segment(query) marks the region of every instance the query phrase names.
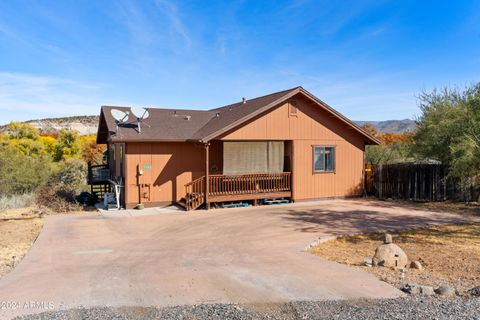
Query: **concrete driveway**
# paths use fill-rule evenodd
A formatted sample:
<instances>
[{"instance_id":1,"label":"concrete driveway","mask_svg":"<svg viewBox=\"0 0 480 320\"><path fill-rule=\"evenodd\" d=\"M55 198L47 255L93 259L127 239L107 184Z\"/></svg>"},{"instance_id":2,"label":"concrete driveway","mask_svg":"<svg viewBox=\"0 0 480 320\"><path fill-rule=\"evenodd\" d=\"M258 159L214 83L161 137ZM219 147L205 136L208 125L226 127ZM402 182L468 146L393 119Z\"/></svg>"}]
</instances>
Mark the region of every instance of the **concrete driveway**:
<instances>
[{"instance_id":1,"label":"concrete driveway","mask_svg":"<svg viewBox=\"0 0 480 320\"><path fill-rule=\"evenodd\" d=\"M313 256L304 250L307 246L320 237L376 230L416 227L434 223L459 223L472 219L454 215L417 210L407 207L396 207L387 202L361 201L329 201L321 202L243 209L231 209L124 218L104 218L96 214L69 216L53 216L48 219L40 236L31 250L15 270L0 280L0 301L19 303L18 310L0 310L5 316L42 311L51 307L55 309L97 305L120 306L127 305L156 306L208 303L234 303L279 302L291 300L304 300L395 297L401 295L399 291L369 274ZM37 306L24 306L27 301L35 302Z\"/></svg>"}]
</instances>

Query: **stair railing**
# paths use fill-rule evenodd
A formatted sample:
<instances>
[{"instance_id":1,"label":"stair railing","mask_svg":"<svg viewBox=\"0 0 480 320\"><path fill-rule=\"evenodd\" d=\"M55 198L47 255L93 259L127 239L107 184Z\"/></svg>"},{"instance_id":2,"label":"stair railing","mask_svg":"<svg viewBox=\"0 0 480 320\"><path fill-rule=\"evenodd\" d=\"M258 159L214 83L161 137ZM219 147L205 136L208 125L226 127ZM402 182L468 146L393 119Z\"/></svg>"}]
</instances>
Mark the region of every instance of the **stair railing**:
<instances>
[{"instance_id":1,"label":"stair railing","mask_svg":"<svg viewBox=\"0 0 480 320\"><path fill-rule=\"evenodd\" d=\"M187 211L196 209L204 203L205 195L205 177L203 176L190 182L185 185L186 197L185 196L186 207Z\"/></svg>"}]
</instances>

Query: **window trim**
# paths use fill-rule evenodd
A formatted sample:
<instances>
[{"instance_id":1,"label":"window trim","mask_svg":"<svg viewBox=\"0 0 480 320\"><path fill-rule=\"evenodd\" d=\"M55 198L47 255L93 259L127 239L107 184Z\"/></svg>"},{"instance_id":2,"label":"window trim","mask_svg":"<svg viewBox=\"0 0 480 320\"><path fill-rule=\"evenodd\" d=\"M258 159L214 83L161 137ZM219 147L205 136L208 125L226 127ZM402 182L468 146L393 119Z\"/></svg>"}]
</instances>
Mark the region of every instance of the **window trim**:
<instances>
[{"instance_id":1,"label":"window trim","mask_svg":"<svg viewBox=\"0 0 480 320\"><path fill-rule=\"evenodd\" d=\"M297 117L298 119L298 110L297 101L295 100L288 100L288 109L289 117Z\"/></svg>"},{"instance_id":2,"label":"window trim","mask_svg":"<svg viewBox=\"0 0 480 320\"><path fill-rule=\"evenodd\" d=\"M312 173L315 174L320 174L331 173L335 174L336 172L337 165L336 164L336 156L337 152L336 151L337 145L312 145ZM333 166L333 170L322 170L324 171L319 170L315 170L315 148L318 148L316 147L329 148L329 147L333 148L334 152Z\"/></svg>"}]
</instances>

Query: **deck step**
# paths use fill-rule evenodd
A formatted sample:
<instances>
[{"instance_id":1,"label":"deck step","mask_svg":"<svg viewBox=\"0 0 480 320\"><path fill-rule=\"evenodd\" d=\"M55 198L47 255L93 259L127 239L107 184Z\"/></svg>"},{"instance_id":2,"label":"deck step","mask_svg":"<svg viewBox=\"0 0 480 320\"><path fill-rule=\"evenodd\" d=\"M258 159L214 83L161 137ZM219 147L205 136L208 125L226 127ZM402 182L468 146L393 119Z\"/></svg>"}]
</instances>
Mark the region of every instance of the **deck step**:
<instances>
[{"instance_id":1,"label":"deck step","mask_svg":"<svg viewBox=\"0 0 480 320\"><path fill-rule=\"evenodd\" d=\"M176 203L176 204L185 209L187 209L186 199L184 198L181 199L181 200Z\"/></svg>"},{"instance_id":2,"label":"deck step","mask_svg":"<svg viewBox=\"0 0 480 320\"><path fill-rule=\"evenodd\" d=\"M230 204L223 204L222 207L225 208L234 208L243 207L247 207L249 206L248 203L232 203Z\"/></svg>"},{"instance_id":3,"label":"deck step","mask_svg":"<svg viewBox=\"0 0 480 320\"><path fill-rule=\"evenodd\" d=\"M283 204L287 204L291 202L287 199L264 199L263 202L263 204L268 205Z\"/></svg>"}]
</instances>

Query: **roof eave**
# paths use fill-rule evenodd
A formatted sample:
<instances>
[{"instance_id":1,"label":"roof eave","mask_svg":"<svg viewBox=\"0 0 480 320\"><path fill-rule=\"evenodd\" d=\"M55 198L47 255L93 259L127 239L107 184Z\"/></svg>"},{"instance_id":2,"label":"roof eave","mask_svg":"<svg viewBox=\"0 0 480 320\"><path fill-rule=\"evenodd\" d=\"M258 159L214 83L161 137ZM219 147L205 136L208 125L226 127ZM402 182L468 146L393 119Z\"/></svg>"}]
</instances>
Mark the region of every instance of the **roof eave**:
<instances>
[{"instance_id":1,"label":"roof eave","mask_svg":"<svg viewBox=\"0 0 480 320\"><path fill-rule=\"evenodd\" d=\"M142 142L187 142L190 140L186 139L170 139L144 138L139 137L137 140L137 138L133 138L111 137L110 141L113 143L123 143Z\"/></svg>"},{"instance_id":2,"label":"roof eave","mask_svg":"<svg viewBox=\"0 0 480 320\"><path fill-rule=\"evenodd\" d=\"M257 116L279 104L300 92L301 87L297 87L287 94L265 106L259 109L236 121L235 121L219 130L204 137L199 139L199 142L206 143L228 131Z\"/></svg>"},{"instance_id":3,"label":"roof eave","mask_svg":"<svg viewBox=\"0 0 480 320\"><path fill-rule=\"evenodd\" d=\"M340 120L345 123L364 136L366 144L375 145L380 144L380 141L361 128L353 122L334 109L311 93L306 90L302 87L297 87L290 92L286 94L280 98L265 106L257 110L221 129L204 137L198 139L197 141L202 143L206 143L230 130L235 128L245 122L289 99L290 98L299 93L301 93L305 95L309 98L314 101L326 110L335 116Z\"/></svg>"},{"instance_id":4,"label":"roof eave","mask_svg":"<svg viewBox=\"0 0 480 320\"><path fill-rule=\"evenodd\" d=\"M107 134L107 136L104 143L103 140L100 140L100 132L102 125L102 119L107 129L107 132L109 132L108 123L106 122L103 110L103 106L102 105L99 119L99 123L97 128L96 141L97 144L104 144L108 142L109 138L109 134Z\"/></svg>"},{"instance_id":5,"label":"roof eave","mask_svg":"<svg viewBox=\"0 0 480 320\"><path fill-rule=\"evenodd\" d=\"M301 92L316 102L329 112L335 116L340 120L350 126L358 132L363 135L367 144L376 145L382 143L378 139L374 137L360 127L352 121L320 99L306 90L301 87Z\"/></svg>"}]
</instances>

